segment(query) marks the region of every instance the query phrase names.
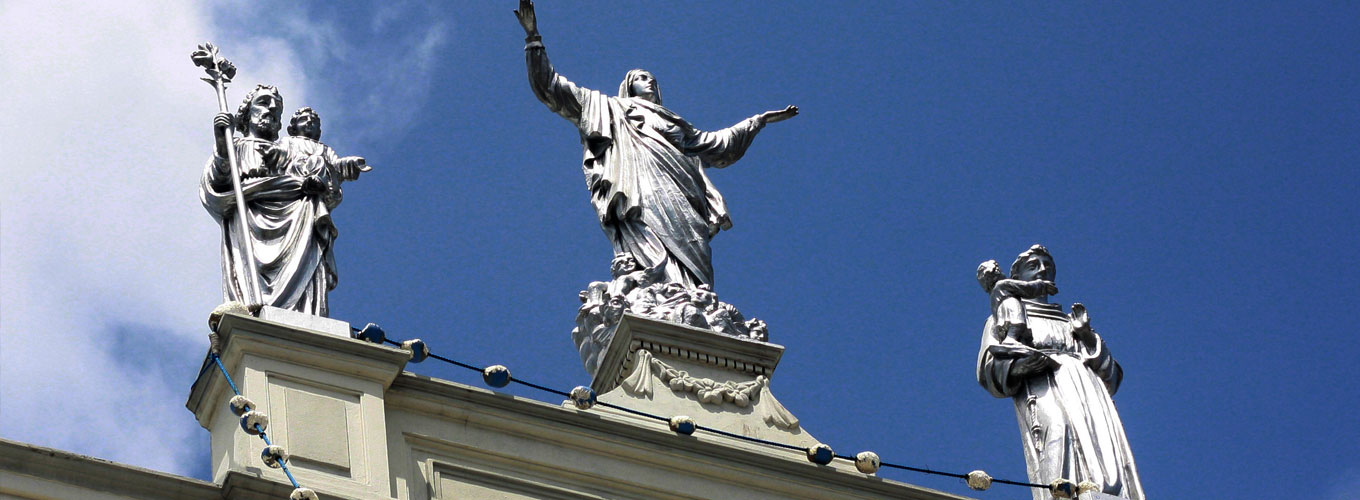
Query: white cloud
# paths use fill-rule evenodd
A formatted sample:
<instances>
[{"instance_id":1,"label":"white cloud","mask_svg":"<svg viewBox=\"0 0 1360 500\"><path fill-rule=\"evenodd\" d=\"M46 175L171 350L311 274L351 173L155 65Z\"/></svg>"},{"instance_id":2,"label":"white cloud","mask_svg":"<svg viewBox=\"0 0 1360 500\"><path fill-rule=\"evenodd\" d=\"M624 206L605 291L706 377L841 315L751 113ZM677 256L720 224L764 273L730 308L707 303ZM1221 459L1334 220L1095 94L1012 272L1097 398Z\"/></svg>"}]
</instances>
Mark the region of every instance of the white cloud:
<instances>
[{"instance_id":1,"label":"white cloud","mask_svg":"<svg viewBox=\"0 0 1360 500\"><path fill-rule=\"evenodd\" d=\"M187 56L197 43L212 40L241 70L228 96L230 109L256 81L278 85L291 108L308 101L341 102L308 78L307 67L320 46L343 52L330 25L291 21L283 36L263 36L265 30L239 30L209 7L174 1L157 2L9 1L0 6L0 106L0 280L0 436L187 475L206 455L206 436L183 406L193 374L206 348L204 318L220 299L217 227L197 201L197 181L210 149L210 121L216 110L215 97ZM410 57L399 57L392 64L410 64ZM424 99L419 92L402 98Z\"/></svg>"}]
</instances>

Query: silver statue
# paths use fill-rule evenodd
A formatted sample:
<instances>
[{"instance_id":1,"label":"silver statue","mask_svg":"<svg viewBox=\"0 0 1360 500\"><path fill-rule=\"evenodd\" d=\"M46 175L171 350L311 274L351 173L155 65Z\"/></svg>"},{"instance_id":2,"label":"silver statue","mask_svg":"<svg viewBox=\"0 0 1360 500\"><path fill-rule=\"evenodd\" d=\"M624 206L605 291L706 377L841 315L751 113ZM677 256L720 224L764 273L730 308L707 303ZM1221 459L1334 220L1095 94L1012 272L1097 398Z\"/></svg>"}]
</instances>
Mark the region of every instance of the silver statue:
<instances>
[{"instance_id":1,"label":"silver statue","mask_svg":"<svg viewBox=\"0 0 1360 500\"><path fill-rule=\"evenodd\" d=\"M993 397L1012 397L1021 429L1030 482L1049 484L1060 478L1085 485L1084 498L1119 498L1140 500L1144 498L1136 467L1119 417L1111 398L1121 382L1122 371L1100 336L1091 329L1085 306L1074 304L1070 315L1063 312L1061 305L1048 303L1048 296L1056 294L1054 261L1048 251L1039 244L1018 255L1011 268L1010 279L1005 279L996 261L984 262L978 269L978 281L991 296L991 314L985 325L977 363L977 380ZM1049 490L1032 489L1035 500L1051 499Z\"/></svg>"},{"instance_id":2,"label":"silver statue","mask_svg":"<svg viewBox=\"0 0 1360 500\"><path fill-rule=\"evenodd\" d=\"M527 35L526 56L530 85L539 100L578 128L585 153L582 164L593 205L615 254L632 253L644 268L660 267L667 282L680 283L689 288L714 284L710 242L717 232L732 226L722 197L703 172L706 167L724 168L740 159L764 125L788 119L799 113L795 106L756 115L728 128L711 132L701 131L662 104L661 94L653 75L639 68L628 72L614 97L578 86L557 73L549 61L537 29L533 2L522 0L516 14Z\"/></svg>"},{"instance_id":3,"label":"silver statue","mask_svg":"<svg viewBox=\"0 0 1360 500\"><path fill-rule=\"evenodd\" d=\"M328 317L327 293L338 283L332 246L338 234L329 214L341 201L341 181L357 179L360 173L370 170L362 157L339 157L331 148L321 143L320 117L309 108L302 108L293 116L289 129L291 136L279 140L284 100L276 88L260 84L245 97L236 114L220 113L214 118L215 150L201 177L200 201L222 228L223 291L225 300L273 306ZM232 125L242 136L233 138Z\"/></svg>"}]
</instances>

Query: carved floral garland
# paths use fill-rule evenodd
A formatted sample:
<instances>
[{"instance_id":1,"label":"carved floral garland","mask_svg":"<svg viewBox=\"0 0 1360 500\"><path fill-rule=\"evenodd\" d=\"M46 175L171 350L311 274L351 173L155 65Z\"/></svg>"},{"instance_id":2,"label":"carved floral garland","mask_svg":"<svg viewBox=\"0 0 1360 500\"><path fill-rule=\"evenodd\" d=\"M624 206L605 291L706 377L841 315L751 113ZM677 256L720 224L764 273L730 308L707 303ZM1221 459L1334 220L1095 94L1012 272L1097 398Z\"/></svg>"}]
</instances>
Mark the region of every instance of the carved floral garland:
<instances>
[{"instance_id":1,"label":"carved floral garland","mask_svg":"<svg viewBox=\"0 0 1360 500\"><path fill-rule=\"evenodd\" d=\"M634 360L631 372L623 381L621 385L625 390L635 395L650 397L653 393L652 378L659 379L675 392L696 394L700 403L717 405L731 403L741 408L749 407L754 403L765 402L757 406L765 422L782 429L790 430L798 428L798 419L794 416L774 398L769 389L769 380L763 375L758 375L755 380L741 383L715 381L711 379L694 377L659 360L648 350L640 349L634 352Z\"/></svg>"}]
</instances>

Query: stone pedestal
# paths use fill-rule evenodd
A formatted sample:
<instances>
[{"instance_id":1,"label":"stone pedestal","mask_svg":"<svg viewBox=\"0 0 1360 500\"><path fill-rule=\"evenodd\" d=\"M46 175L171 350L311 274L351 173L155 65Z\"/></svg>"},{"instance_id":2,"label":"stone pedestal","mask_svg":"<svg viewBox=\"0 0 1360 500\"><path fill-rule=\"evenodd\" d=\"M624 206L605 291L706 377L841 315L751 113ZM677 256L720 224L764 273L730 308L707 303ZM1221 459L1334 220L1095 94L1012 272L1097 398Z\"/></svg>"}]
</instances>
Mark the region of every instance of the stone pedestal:
<instances>
[{"instance_id":1,"label":"stone pedestal","mask_svg":"<svg viewBox=\"0 0 1360 500\"><path fill-rule=\"evenodd\" d=\"M300 326L228 313L219 323L220 359L241 392L269 416L268 436L291 454L290 467L298 482L323 494L362 498L386 498L391 496L384 394L410 357L406 351L350 339L347 325L334 320ZM288 483L283 471L266 467L260 457L264 441L243 431L227 404L233 393L216 367L210 367L194 383L187 405L202 426L211 432L212 479L221 485L233 473Z\"/></svg>"},{"instance_id":2,"label":"stone pedestal","mask_svg":"<svg viewBox=\"0 0 1360 500\"><path fill-rule=\"evenodd\" d=\"M770 389L770 378L782 355L783 346L716 333L712 331L626 314L620 322L594 376L592 386L601 401L666 417L681 415L692 417L696 424L742 435L801 446L815 445L819 442L801 429L797 419L775 399Z\"/></svg>"},{"instance_id":3,"label":"stone pedestal","mask_svg":"<svg viewBox=\"0 0 1360 500\"><path fill-rule=\"evenodd\" d=\"M346 338L351 338L351 329L349 324L344 321L266 305L261 307L258 315L259 319L288 325L303 329L321 332Z\"/></svg>"}]
</instances>

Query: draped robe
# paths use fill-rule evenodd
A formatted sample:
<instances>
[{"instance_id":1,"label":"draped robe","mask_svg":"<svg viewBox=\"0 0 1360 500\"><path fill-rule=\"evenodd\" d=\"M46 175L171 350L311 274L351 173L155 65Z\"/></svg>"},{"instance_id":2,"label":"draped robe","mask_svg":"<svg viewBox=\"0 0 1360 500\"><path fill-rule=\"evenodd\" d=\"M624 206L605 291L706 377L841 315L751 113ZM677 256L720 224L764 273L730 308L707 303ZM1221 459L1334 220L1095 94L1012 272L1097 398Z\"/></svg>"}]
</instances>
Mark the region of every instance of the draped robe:
<instances>
[{"instance_id":1,"label":"draped robe","mask_svg":"<svg viewBox=\"0 0 1360 500\"><path fill-rule=\"evenodd\" d=\"M252 138L237 138L234 145L242 174L242 189L247 207L247 228L240 227L230 175L230 168L225 158L215 157L208 162L200 186L200 198L205 208L222 227L223 300L262 304L328 317L327 293L336 286L337 278L331 249L337 234L329 213L340 201L339 177L327 168L326 153L330 148L312 140L313 146L290 137L278 143ZM302 192L304 176L318 174L327 188L325 195L309 195ZM247 266L255 268L261 297L253 297L246 280ZM242 245L246 237L252 242L255 262L247 263ZM271 161L265 153L270 148L278 148L277 161Z\"/></svg>"},{"instance_id":2,"label":"draped robe","mask_svg":"<svg viewBox=\"0 0 1360 500\"><path fill-rule=\"evenodd\" d=\"M1007 302L986 322L977 364L977 380L993 397L1012 397L1021 430L1030 482L1045 484L1061 477L1075 482L1090 481L1098 486L1097 495L1086 495L1081 498L1118 498L1140 500L1144 498L1136 467L1118 414L1111 398L1122 380L1122 370L1097 334L1090 345L1075 340L1070 318L1059 305L1023 300ZM1032 333L1031 346L1049 355L1060 364L1049 372L1022 379L1010 376L1013 357L997 355L992 346L1014 345L996 325L1011 318L1022 318ZM1052 498L1047 490L1032 489L1034 500L1046 500Z\"/></svg>"},{"instance_id":3,"label":"draped robe","mask_svg":"<svg viewBox=\"0 0 1360 500\"><path fill-rule=\"evenodd\" d=\"M714 283L710 242L718 231L732 227L724 200L705 174L705 167L723 168L739 160L763 125L754 116L728 128L711 132L701 131L665 107L637 97L613 97L574 84L555 72L540 41L525 48L530 84L537 98L553 111L577 126L583 147L582 167L593 206L615 253L631 252L644 267L663 266L667 281L692 286Z\"/></svg>"}]
</instances>

